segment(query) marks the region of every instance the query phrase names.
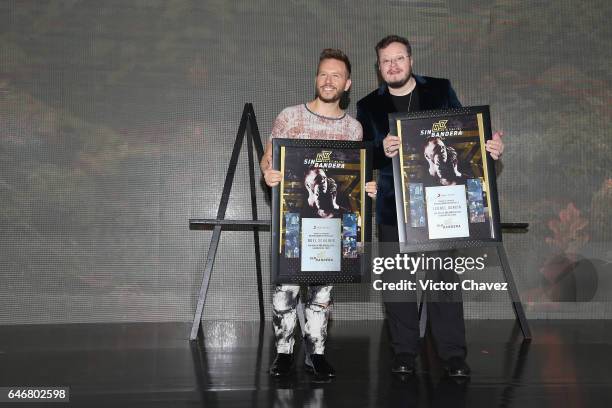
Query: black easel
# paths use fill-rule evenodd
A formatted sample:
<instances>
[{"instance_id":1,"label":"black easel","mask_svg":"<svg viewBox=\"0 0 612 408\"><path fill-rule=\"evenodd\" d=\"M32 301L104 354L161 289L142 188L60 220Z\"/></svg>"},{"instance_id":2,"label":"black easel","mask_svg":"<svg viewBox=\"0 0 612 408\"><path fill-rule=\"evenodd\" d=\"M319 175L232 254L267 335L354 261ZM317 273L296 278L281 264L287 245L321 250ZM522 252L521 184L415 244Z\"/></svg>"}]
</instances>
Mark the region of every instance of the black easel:
<instances>
[{"instance_id":1,"label":"black easel","mask_svg":"<svg viewBox=\"0 0 612 408\"><path fill-rule=\"evenodd\" d=\"M257 154L257 164L261 161L263 154L263 148L252 103L245 103L225 180L220 203L216 219L189 219L189 226L191 230L214 226L213 233L206 260L196 310L194 316L190 337L191 341L197 340L198 335L203 336L202 329L202 315L212 271L223 226L229 226L233 228L253 228L259 307L260 321L265 321L263 298L262 277L261 256L259 236L260 227L269 228L270 220L258 220L256 198L253 144ZM226 220L225 216L230 192L233 182L239 156L243 143L245 132L247 136L247 145L249 168L252 220Z\"/></svg>"}]
</instances>

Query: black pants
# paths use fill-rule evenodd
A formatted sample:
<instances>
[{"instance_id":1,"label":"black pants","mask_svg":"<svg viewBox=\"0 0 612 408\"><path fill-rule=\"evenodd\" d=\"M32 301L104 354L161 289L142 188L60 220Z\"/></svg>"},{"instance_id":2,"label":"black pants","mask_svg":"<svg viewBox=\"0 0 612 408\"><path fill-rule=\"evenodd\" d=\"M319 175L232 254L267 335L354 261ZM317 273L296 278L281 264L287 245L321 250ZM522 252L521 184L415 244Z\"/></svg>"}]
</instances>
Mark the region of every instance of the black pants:
<instances>
[{"instance_id":1,"label":"black pants","mask_svg":"<svg viewBox=\"0 0 612 408\"><path fill-rule=\"evenodd\" d=\"M457 356L464 358L467 353L465 337L465 327L460 288L459 290L442 295L438 292L425 293L428 323L440 358L444 360ZM415 297L412 301L384 301L392 347L395 354L402 353L418 354L419 330L418 308ZM397 226L379 224L378 229L378 237L381 244L381 256L394 256L399 247L390 244L399 242ZM454 271L438 270L427 271L425 278L437 282L459 282L458 276ZM430 256L451 256L450 252L438 252L426 254ZM412 275L412 280L416 280L416 275ZM403 278L409 276L404 274Z\"/></svg>"}]
</instances>

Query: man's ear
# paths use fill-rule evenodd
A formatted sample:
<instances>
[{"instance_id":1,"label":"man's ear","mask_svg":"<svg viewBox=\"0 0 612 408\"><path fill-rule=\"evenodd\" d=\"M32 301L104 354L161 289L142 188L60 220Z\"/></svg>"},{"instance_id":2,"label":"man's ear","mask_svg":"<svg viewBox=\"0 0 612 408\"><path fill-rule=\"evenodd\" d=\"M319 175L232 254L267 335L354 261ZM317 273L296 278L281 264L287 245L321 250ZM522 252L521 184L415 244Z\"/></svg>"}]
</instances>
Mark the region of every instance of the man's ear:
<instances>
[{"instance_id":1,"label":"man's ear","mask_svg":"<svg viewBox=\"0 0 612 408\"><path fill-rule=\"evenodd\" d=\"M352 80L349 78L346 83L344 89L345 92L349 90L352 84Z\"/></svg>"}]
</instances>

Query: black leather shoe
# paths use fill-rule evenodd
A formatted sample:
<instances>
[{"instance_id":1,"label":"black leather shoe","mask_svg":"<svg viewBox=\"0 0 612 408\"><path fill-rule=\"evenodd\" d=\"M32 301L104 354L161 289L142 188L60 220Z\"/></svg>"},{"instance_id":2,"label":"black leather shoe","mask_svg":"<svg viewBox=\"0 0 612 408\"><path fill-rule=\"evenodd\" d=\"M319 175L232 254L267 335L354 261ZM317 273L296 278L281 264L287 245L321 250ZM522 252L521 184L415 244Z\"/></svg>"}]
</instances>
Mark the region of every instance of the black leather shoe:
<instances>
[{"instance_id":1,"label":"black leather shoe","mask_svg":"<svg viewBox=\"0 0 612 408\"><path fill-rule=\"evenodd\" d=\"M293 358L292 354L278 353L269 370L270 375L274 377L283 377L289 375L291 371L293 364Z\"/></svg>"},{"instance_id":2,"label":"black leather shoe","mask_svg":"<svg viewBox=\"0 0 612 408\"><path fill-rule=\"evenodd\" d=\"M471 371L470 367L466 363L464 358L460 357L452 357L446 361L444 365L444 368L447 373L449 377L456 378L466 378L470 377Z\"/></svg>"},{"instance_id":3,"label":"black leather shoe","mask_svg":"<svg viewBox=\"0 0 612 408\"><path fill-rule=\"evenodd\" d=\"M335 370L326 360L324 355L320 354L311 354L310 358L312 365L307 364L306 362L305 369L309 372L319 378L331 378L335 377Z\"/></svg>"},{"instance_id":4,"label":"black leather shoe","mask_svg":"<svg viewBox=\"0 0 612 408\"><path fill-rule=\"evenodd\" d=\"M411 375L415 373L415 358L412 354L406 353L400 353L395 356L392 365L391 372L398 374Z\"/></svg>"}]
</instances>

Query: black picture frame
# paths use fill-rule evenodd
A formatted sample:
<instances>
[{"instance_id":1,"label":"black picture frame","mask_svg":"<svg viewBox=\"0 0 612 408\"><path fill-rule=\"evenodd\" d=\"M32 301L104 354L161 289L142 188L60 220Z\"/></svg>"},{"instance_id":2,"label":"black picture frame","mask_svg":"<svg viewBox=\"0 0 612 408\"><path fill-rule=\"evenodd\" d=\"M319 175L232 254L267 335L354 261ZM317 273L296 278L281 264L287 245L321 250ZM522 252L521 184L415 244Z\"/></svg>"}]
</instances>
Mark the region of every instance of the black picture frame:
<instances>
[{"instance_id":1,"label":"black picture frame","mask_svg":"<svg viewBox=\"0 0 612 408\"><path fill-rule=\"evenodd\" d=\"M364 142L328 140L293 139L273 138L272 143L272 166L283 174L281 183L272 188L271 281L276 284L288 283L301 284L358 283L369 277L370 264L371 220L371 200L365 192L365 182L372 180L371 144ZM330 217L333 226L337 225L335 219L340 219L340 244L341 248L339 266L336 270L301 270L304 264L320 266L326 264L303 260L302 253L307 250L312 251L312 245L303 246L302 235L313 233L310 226L307 233L302 229L307 219L315 224L321 222L320 213ZM317 209L317 205L309 206L312 195L305 183L316 177L321 180L321 169L323 171L328 192L336 191L334 201L339 208L328 213L324 210ZM299 232L294 228L296 215L299 215ZM332 238L334 249L338 243ZM337 265L337 259L332 257Z\"/></svg>"},{"instance_id":2,"label":"black picture frame","mask_svg":"<svg viewBox=\"0 0 612 408\"><path fill-rule=\"evenodd\" d=\"M393 158L393 166L400 252L434 251L478 247L502 240L494 160L485 149L485 142L492 139L489 106L472 106L452 109L389 114L390 132L401 139L400 153ZM465 190L465 201L461 200L461 185Z\"/></svg>"}]
</instances>

